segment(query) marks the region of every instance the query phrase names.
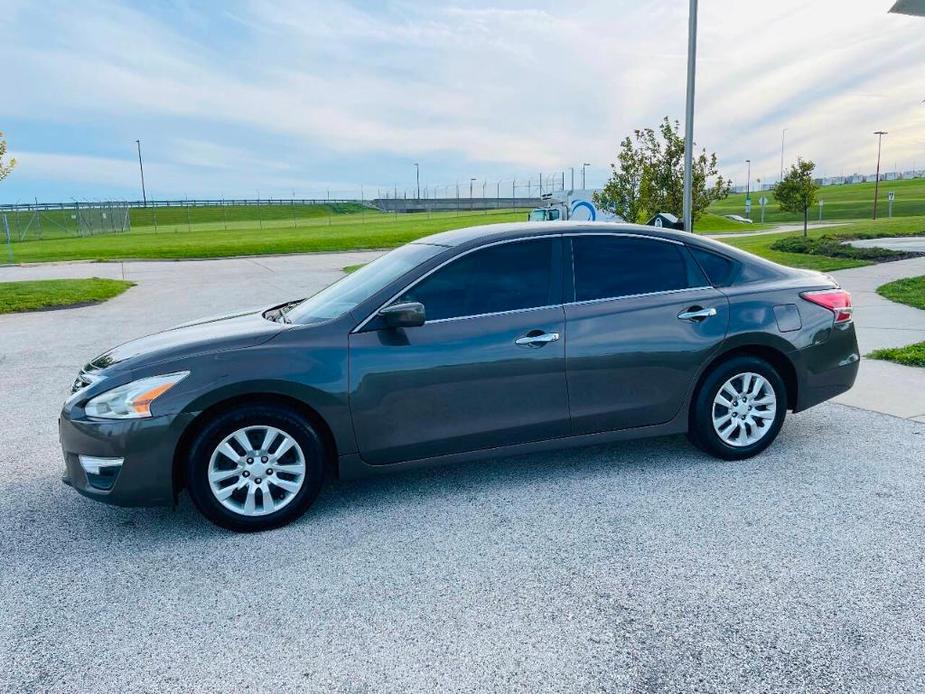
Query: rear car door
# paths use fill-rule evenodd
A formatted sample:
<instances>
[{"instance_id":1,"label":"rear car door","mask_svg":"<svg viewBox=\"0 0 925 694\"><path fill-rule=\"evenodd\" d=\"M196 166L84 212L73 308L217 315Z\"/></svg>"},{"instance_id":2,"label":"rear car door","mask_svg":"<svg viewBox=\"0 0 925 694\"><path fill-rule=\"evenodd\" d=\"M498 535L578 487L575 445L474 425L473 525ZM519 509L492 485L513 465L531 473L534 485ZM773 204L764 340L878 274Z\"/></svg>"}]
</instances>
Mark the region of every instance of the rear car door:
<instances>
[{"instance_id":1,"label":"rear car door","mask_svg":"<svg viewBox=\"0 0 925 694\"><path fill-rule=\"evenodd\" d=\"M711 286L684 244L669 239L628 234L599 234L583 233L568 238L572 254L573 286L569 289L572 301L566 304L567 341L566 363L573 433L589 433L665 423L677 414L702 364L716 352L725 338L729 316L728 301L720 291Z\"/></svg>"},{"instance_id":2,"label":"rear car door","mask_svg":"<svg viewBox=\"0 0 925 694\"><path fill-rule=\"evenodd\" d=\"M565 436L570 427L564 363L563 242L560 235L498 243L464 253L419 280L390 303L416 301L425 305L426 324L411 328L387 328L377 318L350 335L350 406L361 457L370 464L382 464Z\"/></svg>"}]
</instances>

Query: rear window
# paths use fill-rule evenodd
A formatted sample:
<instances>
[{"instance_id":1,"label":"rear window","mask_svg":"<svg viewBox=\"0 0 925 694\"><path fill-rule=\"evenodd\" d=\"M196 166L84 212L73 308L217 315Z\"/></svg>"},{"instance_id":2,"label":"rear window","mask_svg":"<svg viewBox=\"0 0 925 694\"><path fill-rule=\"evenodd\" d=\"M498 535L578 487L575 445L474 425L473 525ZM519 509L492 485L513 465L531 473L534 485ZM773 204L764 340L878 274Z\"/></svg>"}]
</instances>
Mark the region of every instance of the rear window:
<instances>
[{"instance_id":1,"label":"rear window","mask_svg":"<svg viewBox=\"0 0 925 694\"><path fill-rule=\"evenodd\" d=\"M690 251L705 273L708 279L713 286L721 287L728 286L732 281L736 271L737 265L735 261L715 253L694 247L690 247Z\"/></svg>"},{"instance_id":2,"label":"rear window","mask_svg":"<svg viewBox=\"0 0 925 694\"><path fill-rule=\"evenodd\" d=\"M591 234L573 237L573 250L575 297L578 302L685 289L704 284L699 271L686 260L684 245L640 237L599 235Z\"/></svg>"}]
</instances>

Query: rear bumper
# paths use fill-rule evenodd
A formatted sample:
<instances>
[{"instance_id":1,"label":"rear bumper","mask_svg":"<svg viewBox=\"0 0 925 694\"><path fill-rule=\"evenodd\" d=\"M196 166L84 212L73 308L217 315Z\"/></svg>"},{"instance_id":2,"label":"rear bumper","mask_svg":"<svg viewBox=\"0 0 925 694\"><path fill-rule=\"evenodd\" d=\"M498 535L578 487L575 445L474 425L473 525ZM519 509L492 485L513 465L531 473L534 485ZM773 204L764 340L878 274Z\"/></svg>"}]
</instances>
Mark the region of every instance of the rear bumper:
<instances>
[{"instance_id":1,"label":"rear bumper","mask_svg":"<svg viewBox=\"0 0 925 694\"><path fill-rule=\"evenodd\" d=\"M801 361L798 370L797 404L793 411L798 412L835 397L853 387L859 368L860 358L854 322L843 325L834 326L828 339L821 343L815 344L800 351Z\"/></svg>"},{"instance_id":2,"label":"rear bumper","mask_svg":"<svg viewBox=\"0 0 925 694\"><path fill-rule=\"evenodd\" d=\"M59 420L59 435L66 469L63 481L88 498L119 506L153 506L173 504L175 496L173 468L174 453L184 426L184 417L168 416L136 420L70 420L63 413ZM80 455L115 460L122 459L122 465L109 468L106 476L89 475L79 461Z\"/></svg>"}]
</instances>

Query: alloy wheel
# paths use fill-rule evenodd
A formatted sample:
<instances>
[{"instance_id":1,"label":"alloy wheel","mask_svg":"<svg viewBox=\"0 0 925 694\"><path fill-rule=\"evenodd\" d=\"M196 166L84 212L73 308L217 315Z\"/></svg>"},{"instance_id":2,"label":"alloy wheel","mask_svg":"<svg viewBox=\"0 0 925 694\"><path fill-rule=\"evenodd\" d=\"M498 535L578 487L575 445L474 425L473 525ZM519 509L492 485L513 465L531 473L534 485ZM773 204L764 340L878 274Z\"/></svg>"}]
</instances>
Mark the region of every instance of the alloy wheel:
<instances>
[{"instance_id":1,"label":"alloy wheel","mask_svg":"<svg viewBox=\"0 0 925 694\"><path fill-rule=\"evenodd\" d=\"M216 500L232 512L244 516L262 516L278 511L288 505L303 487L306 474L306 463L303 451L293 436L277 428L265 424L240 428L222 440L212 453L208 469L209 487Z\"/></svg>"},{"instance_id":2,"label":"alloy wheel","mask_svg":"<svg viewBox=\"0 0 925 694\"><path fill-rule=\"evenodd\" d=\"M776 397L774 389L765 377L755 372L745 372L729 378L717 392L712 405L712 422L715 431L722 441L733 447L745 447L758 443L771 429L776 413Z\"/></svg>"}]
</instances>

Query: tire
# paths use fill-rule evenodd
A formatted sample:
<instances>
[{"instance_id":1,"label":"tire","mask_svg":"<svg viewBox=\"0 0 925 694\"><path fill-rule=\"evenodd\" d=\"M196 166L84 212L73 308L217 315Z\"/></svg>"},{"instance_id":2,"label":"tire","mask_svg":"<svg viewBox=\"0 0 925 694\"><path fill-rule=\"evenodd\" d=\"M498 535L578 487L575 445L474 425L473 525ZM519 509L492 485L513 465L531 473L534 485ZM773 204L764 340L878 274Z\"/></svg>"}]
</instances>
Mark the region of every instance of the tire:
<instances>
[{"instance_id":1,"label":"tire","mask_svg":"<svg viewBox=\"0 0 925 694\"><path fill-rule=\"evenodd\" d=\"M289 523L303 515L318 495L323 479L323 449L320 437L306 420L290 409L272 403L250 406L241 406L217 415L205 424L192 443L186 463L187 488L196 507L207 519L221 527L240 532L252 532L273 529Z\"/></svg>"},{"instance_id":2,"label":"tire","mask_svg":"<svg viewBox=\"0 0 925 694\"><path fill-rule=\"evenodd\" d=\"M742 356L734 357L715 366L707 373L692 401L689 419L688 437L693 444L705 452L725 460L741 460L757 455L772 443L781 429L787 409L787 393L784 381L771 364L757 357ZM731 407L724 406L723 401L730 403Z\"/></svg>"}]
</instances>

